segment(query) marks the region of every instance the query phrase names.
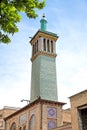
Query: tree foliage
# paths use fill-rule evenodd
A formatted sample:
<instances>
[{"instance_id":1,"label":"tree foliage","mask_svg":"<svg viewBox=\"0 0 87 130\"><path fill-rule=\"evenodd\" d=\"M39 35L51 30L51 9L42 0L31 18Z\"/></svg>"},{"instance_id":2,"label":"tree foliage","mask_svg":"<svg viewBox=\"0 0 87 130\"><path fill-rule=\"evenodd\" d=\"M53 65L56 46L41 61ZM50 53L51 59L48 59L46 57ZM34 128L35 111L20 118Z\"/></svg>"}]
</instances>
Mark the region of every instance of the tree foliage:
<instances>
[{"instance_id":1,"label":"tree foliage","mask_svg":"<svg viewBox=\"0 0 87 130\"><path fill-rule=\"evenodd\" d=\"M9 34L13 34L12 35L17 32L19 31L17 26L17 22L20 22L21 18L21 16L19 12L23 12L28 16L26 17L32 18L36 18L38 16L36 12L36 9L40 10L41 9L45 6L45 0L40 1L38 0L1 0L0 7L0 31L1 29L0 34L0 42L6 43L6 44L12 41L10 40L9 35Z\"/></svg>"}]
</instances>

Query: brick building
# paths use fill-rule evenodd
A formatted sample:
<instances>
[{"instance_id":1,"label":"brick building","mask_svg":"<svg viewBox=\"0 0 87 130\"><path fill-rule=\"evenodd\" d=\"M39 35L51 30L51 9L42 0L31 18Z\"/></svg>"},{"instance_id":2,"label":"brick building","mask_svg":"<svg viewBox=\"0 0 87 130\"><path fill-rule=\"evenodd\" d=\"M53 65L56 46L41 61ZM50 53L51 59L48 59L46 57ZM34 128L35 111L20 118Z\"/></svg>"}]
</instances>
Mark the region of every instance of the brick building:
<instances>
[{"instance_id":1,"label":"brick building","mask_svg":"<svg viewBox=\"0 0 87 130\"><path fill-rule=\"evenodd\" d=\"M53 33L54 32L50 32L46 31L47 21L44 15L40 22L41 23L41 27L32 38L30 41L32 48L32 55L31 60L32 64L31 83L31 90L30 103L26 106L11 114L5 118L5 130L86 130L87 126L86 119L87 121L87 90L85 91L70 97L71 107L71 109L63 110L62 106L66 103L60 102L58 100L57 88L56 73L56 55L57 57L56 50L56 42L58 38L57 34ZM79 112L79 117L78 115ZM86 117L85 115L86 112Z\"/></svg>"},{"instance_id":2,"label":"brick building","mask_svg":"<svg viewBox=\"0 0 87 130\"><path fill-rule=\"evenodd\" d=\"M79 93L75 95L70 97L71 106L71 110L72 122L72 130L87 130L87 90L84 91Z\"/></svg>"},{"instance_id":3,"label":"brick building","mask_svg":"<svg viewBox=\"0 0 87 130\"><path fill-rule=\"evenodd\" d=\"M5 123L4 118L8 117L10 115L15 112L19 110L19 108L11 107L9 107L5 106L4 108L0 110L0 130L5 130Z\"/></svg>"}]
</instances>

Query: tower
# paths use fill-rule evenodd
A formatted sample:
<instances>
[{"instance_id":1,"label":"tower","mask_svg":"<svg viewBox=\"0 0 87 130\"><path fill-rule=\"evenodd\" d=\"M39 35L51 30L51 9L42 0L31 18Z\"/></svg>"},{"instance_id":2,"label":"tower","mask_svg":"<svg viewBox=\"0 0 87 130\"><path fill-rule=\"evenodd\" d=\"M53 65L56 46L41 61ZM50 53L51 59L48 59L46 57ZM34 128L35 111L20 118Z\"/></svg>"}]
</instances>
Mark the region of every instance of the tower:
<instances>
[{"instance_id":1,"label":"tower","mask_svg":"<svg viewBox=\"0 0 87 130\"><path fill-rule=\"evenodd\" d=\"M47 26L47 21L45 17L45 15L43 15L42 19L40 21L41 27L32 38L30 42L32 47L32 55L31 59L32 63L32 67L31 82L31 94L30 101L32 102L39 98L47 100L55 101L59 100L57 98L57 87L56 70L56 41L58 38L57 34L50 32L49 32L46 30Z\"/></svg>"},{"instance_id":2,"label":"tower","mask_svg":"<svg viewBox=\"0 0 87 130\"><path fill-rule=\"evenodd\" d=\"M31 59L32 63L31 85L31 92L30 103L23 108L16 112L11 115L5 119L6 121L6 130L12 129L11 130L18 128L16 129L22 130L20 129L27 130L51 130L55 128L59 127L63 125L63 115L62 106L66 103L58 102L57 99L57 91L56 72L56 41L58 37L55 33L49 32L46 29L47 25L47 21L44 15L42 16L44 17L40 20L41 26L41 27L32 38L30 42L32 47L32 55Z\"/></svg>"}]
</instances>

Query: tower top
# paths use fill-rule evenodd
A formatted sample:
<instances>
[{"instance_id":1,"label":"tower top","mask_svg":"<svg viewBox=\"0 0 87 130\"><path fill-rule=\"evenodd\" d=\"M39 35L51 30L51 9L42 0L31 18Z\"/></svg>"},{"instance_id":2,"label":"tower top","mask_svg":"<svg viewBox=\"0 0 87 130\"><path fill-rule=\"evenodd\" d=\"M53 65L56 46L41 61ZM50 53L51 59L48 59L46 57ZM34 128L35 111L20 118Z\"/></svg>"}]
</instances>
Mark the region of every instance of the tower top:
<instances>
[{"instance_id":1,"label":"tower top","mask_svg":"<svg viewBox=\"0 0 87 130\"><path fill-rule=\"evenodd\" d=\"M44 13L42 16L42 19L40 21L41 25L41 29L42 31L46 31L47 27L47 21Z\"/></svg>"}]
</instances>

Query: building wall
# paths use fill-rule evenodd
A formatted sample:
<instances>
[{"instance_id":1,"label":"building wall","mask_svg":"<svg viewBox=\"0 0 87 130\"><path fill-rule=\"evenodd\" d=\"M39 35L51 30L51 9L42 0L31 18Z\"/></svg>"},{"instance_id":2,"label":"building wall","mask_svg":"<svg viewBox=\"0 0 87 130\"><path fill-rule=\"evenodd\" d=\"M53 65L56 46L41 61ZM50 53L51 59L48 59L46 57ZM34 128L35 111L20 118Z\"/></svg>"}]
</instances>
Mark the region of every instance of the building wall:
<instances>
[{"instance_id":1,"label":"building wall","mask_svg":"<svg viewBox=\"0 0 87 130\"><path fill-rule=\"evenodd\" d=\"M5 123L4 118L5 118L18 110L19 108L8 107L4 107L4 108L0 110L0 130L5 130Z\"/></svg>"},{"instance_id":2,"label":"building wall","mask_svg":"<svg viewBox=\"0 0 87 130\"><path fill-rule=\"evenodd\" d=\"M71 109L65 109L67 110L63 110L63 124L71 123Z\"/></svg>"},{"instance_id":3,"label":"building wall","mask_svg":"<svg viewBox=\"0 0 87 130\"><path fill-rule=\"evenodd\" d=\"M79 115L79 111L78 111L80 107L84 107L82 106L86 107L85 106L87 107L87 90L85 91L84 91L75 95L71 97L70 96L71 108L71 112L72 126L72 130L83 130L80 128Z\"/></svg>"},{"instance_id":4,"label":"building wall","mask_svg":"<svg viewBox=\"0 0 87 130\"><path fill-rule=\"evenodd\" d=\"M57 87L56 72L56 63L55 59L56 61L55 57L49 57L41 55L39 56L33 61L32 66L32 71L31 86L31 101L33 101L37 99L38 97L42 97L40 98L48 100L56 101L58 100L57 95Z\"/></svg>"},{"instance_id":5,"label":"building wall","mask_svg":"<svg viewBox=\"0 0 87 130\"><path fill-rule=\"evenodd\" d=\"M23 130L23 127L26 126L26 130L30 130L31 127L32 129L33 130L47 130L51 128L52 128L52 124L53 126L53 128L58 127L63 125L62 110L62 105L60 103L56 103L50 102L41 101L32 105L32 103L24 108L21 109L15 113L10 116L6 118L6 130L10 130L11 127L14 122L16 125L16 130L19 130L20 126L22 129Z\"/></svg>"}]
</instances>

